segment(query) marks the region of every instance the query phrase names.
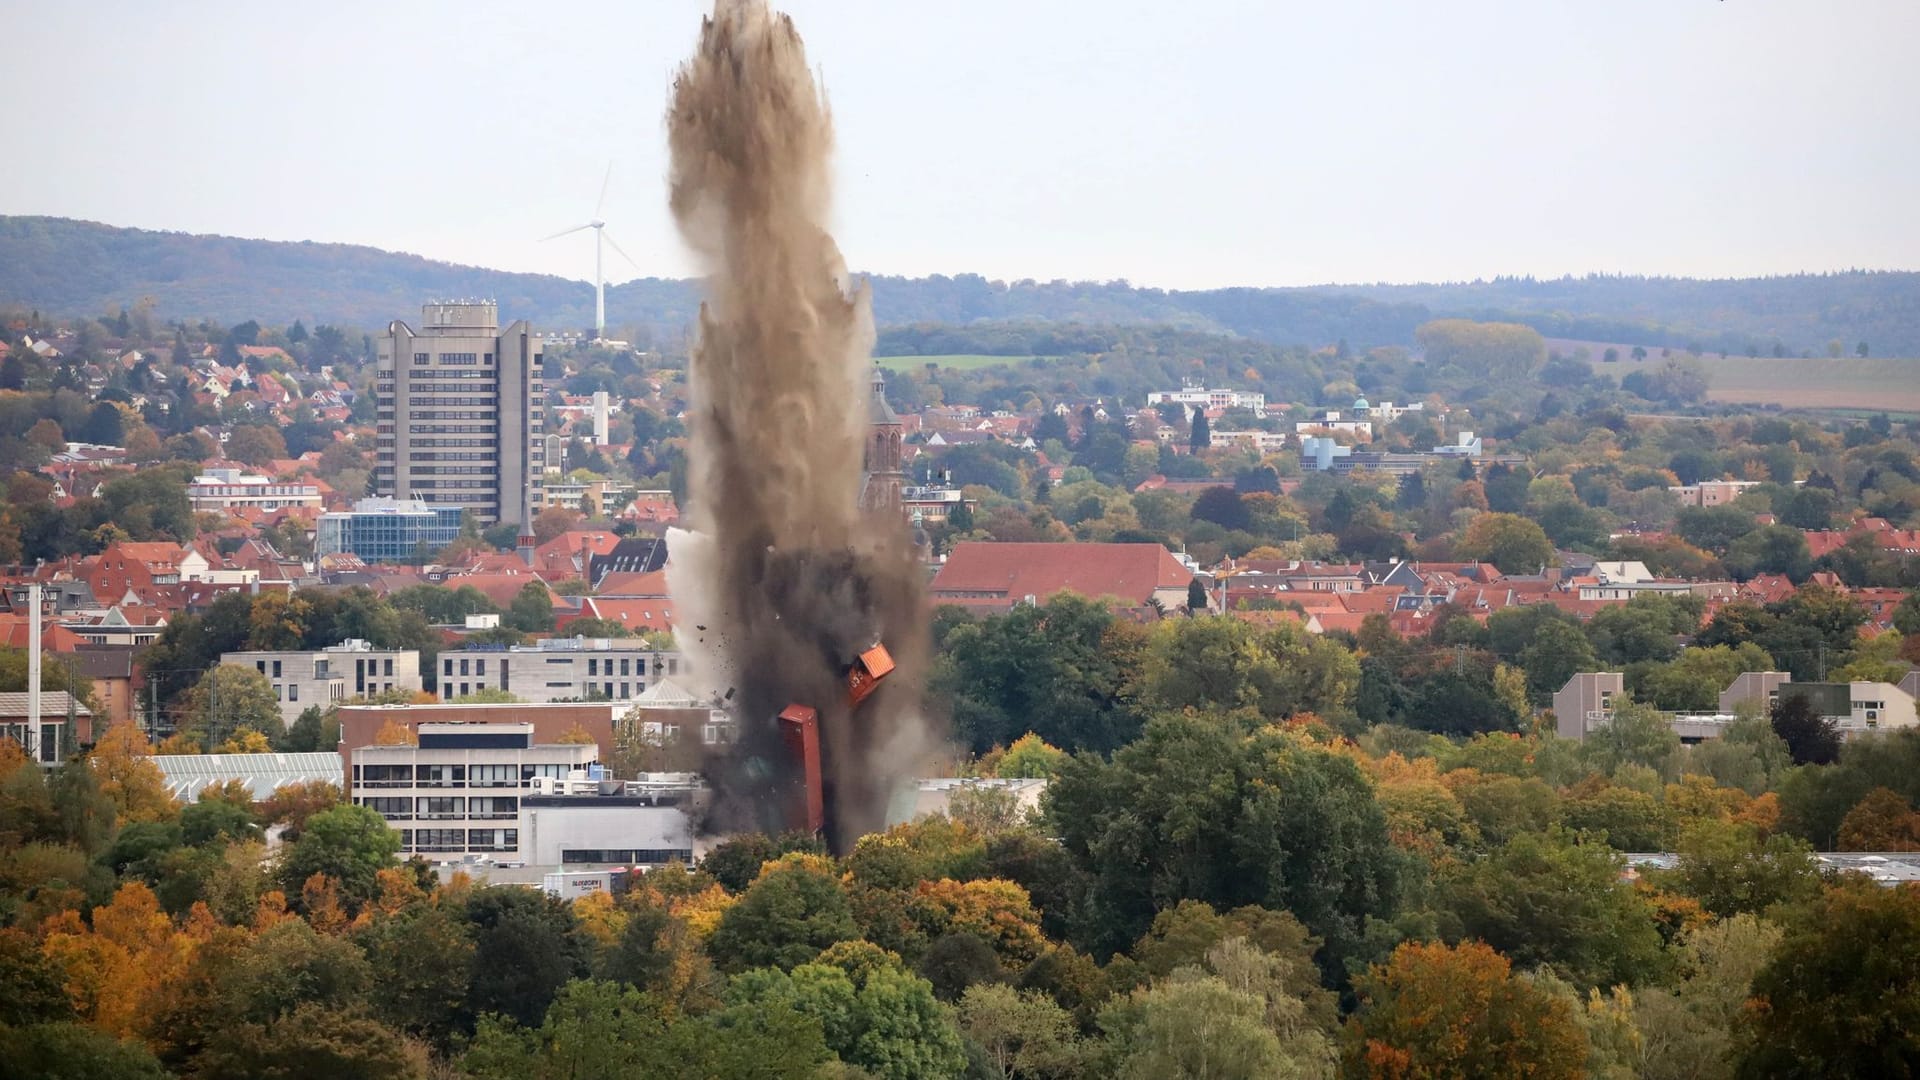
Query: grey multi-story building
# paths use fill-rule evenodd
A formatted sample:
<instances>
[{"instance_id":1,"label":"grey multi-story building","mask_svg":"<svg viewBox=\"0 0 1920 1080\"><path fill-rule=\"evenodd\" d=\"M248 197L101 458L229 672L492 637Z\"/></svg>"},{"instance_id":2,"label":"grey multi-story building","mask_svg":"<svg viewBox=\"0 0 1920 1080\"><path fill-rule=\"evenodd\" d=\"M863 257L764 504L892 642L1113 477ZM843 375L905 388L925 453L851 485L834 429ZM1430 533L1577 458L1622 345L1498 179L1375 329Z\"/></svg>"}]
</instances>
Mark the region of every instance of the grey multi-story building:
<instances>
[{"instance_id":1,"label":"grey multi-story building","mask_svg":"<svg viewBox=\"0 0 1920 1080\"><path fill-rule=\"evenodd\" d=\"M377 401L378 454L373 483L378 495L473 510L483 524L510 522L529 528L545 468L541 340L522 319L501 330L495 303L490 301L432 302L423 306L423 328L418 331L400 321L392 322L378 344Z\"/></svg>"},{"instance_id":2,"label":"grey multi-story building","mask_svg":"<svg viewBox=\"0 0 1920 1080\"><path fill-rule=\"evenodd\" d=\"M323 709L349 699L368 697L396 690L422 691L422 675L417 650L378 649L365 640L349 639L338 645L316 650L249 651L222 653L221 664L253 667L271 683L285 724L291 725L306 708L317 706Z\"/></svg>"}]
</instances>

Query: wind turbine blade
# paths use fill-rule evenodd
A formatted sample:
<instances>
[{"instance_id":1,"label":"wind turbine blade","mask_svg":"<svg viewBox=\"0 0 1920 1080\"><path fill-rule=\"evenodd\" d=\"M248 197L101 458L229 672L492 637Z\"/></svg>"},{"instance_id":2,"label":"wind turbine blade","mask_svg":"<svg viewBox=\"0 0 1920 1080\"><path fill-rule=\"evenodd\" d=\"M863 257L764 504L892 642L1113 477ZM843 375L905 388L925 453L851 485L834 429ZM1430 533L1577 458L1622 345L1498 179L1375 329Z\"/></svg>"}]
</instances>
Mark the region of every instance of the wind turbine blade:
<instances>
[{"instance_id":1,"label":"wind turbine blade","mask_svg":"<svg viewBox=\"0 0 1920 1080\"><path fill-rule=\"evenodd\" d=\"M613 163L610 159L604 178L602 190L593 216L594 220L600 220L609 187Z\"/></svg>"},{"instance_id":2,"label":"wind turbine blade","mask_svg":"<svg viewBox=\"0 0 1920 1080\"><path fill-rule=\"evenodd\" d=\"M542 242L554 239L593 227L590 223L567 229L543 238Z\"/></svg>"},{"instance_id":3,"label":"wind turbine blade","mask_svg":"<svg viewBox=\"0 0 1920 1080\"><path fill-rule=\"evenodd\" d=\"M606 234L603 228L600 232L600 237L619 254L637 269L645 272L643 268L614 241L612 237Z\"/></svg>"}]
</instances>

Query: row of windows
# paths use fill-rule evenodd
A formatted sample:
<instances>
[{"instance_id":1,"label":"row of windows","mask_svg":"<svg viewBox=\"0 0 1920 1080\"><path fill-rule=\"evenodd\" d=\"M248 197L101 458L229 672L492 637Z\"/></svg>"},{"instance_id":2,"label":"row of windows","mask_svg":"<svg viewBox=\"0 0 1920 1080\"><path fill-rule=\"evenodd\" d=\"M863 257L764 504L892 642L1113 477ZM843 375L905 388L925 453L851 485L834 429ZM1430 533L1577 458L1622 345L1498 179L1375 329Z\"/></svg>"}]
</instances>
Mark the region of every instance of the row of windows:
<instances>
[{"instance_id":1,"label":"row of windows","mask_svg":"<svg viewBox=\"0 0 1920 1080\"><path fill-rule=\"evenodd\" d=\"M491 380L496 376L492 371L470 371L424 372L412 374L411 380L415 386L423 385L419 380L443 379L452 380Z\"/></svg>"},{"instance_id":2,"label":"row of windows","mask_svg":"<svg viewBox=\"0 0 1920 1080\"><path fill-rule=\"evenodd\" d=\"M582 864L664 865L671 862L691 862L692 853L690 849L562 849L561 859L563 864Z\"/></svg>"},{"instance_id":3,"label":"row of windows","mask_svg":"<svg viewBox=\"0 0 1920 1080\"><path fill-rule=\"evenodd\" d=\"M394 796L356 797L356 803L371 808L390 820L448 820L465 818L486 819L517 817L519 798L512 796L478 796L471 798L443 796L426 797Z\"/></svg>"},{"instance_id":4,"label":"row of windows","mask_svg":"<svg viewBox=\"0 0 1920 1080\"><path fill-rule=\"evenodd\" d=\"M487 394L485 395L435 396L427 396L415 395L410 398L410 405L447 406L496 406L495 395Z\"/></svg>"},{"instance_id":5,"label":"row of windows","mask_svg":"<svg viewBox=\"0 0 1920 1080\"><path fill-rule=\"evenodd\" d=\"M544 775L562 780L573 766L565 764L535 764L523 765L501 764L449 765L357 764L354 769L356 788L434 787L439 788L505 788L526 786L535 777Z\"/></svg>"},{"instance_id":6,"label":"row of windows","mask_svg":"<svg viewBox=\"0 0 1920 1080\"><path fill-rule=\"evenodd\" d=\"M491 447L495 445L495 440L482 438L427 438L410 440L410 445L417 448L422 447L452 447L456 446L473 447Z\"/></svg>"},{"instance_id":7,"label":"row of windows","mask_svg":"<svg viewBox=\"0 0 1920 1080\"><path fill-rule=\"evenodd\" d=\"M497 430L494 424L411 424L408 431L413 434L479 433L492 433Z\"/></svg>"},{"instance_id":8,"label":"row of windows","mask_svg":"<svg viewBox=\"0 0 1920 1080\"><path fill-rule=\"evenodd\" d=\"M416 489L465 490L492 490L495 486L495 482L487 480L438 480L428 479L411 481L411 486Z\"/></svg>"},{"instance_id":9,"label":"row of windows","mask_svg":"<svg viewBox=\"0 0 1920 1080\"><path fill-rule=\"evenodd\" d=\"M409 420L493 420L496 415L494 410L409 410Z\"/></svg>"},{"instance_id":10,"label":"row of windows","mask_svg":"<svg viewBox=\"0 0 1920 1080\"><path fill-rule=\"evenodd\" d=\"M468 851L516 851L518 847L518 829L422 829L418 830L400 830L403 850L427 853L448 853Z\"/></svg>"},{"instance_id":11,"label":"row of windows","mask_svg":"<svg viewBox=\"0 0 1920 1080\"><path fill-rule=\"evenodd\" d=\"M433 466L414 470L415 475L430 476L453 475L492 475L498 472L496 467L486 466Z\"/></svg>"},{"instance_id":12,"label":"row of windows","mask_svg":"<svg viewBox=\"0 0 1920 1080\"><path fill-rule=\"evenodd\" d=\"M462 365L471 366L481 363L481 355L473 353L440 353L436 362L442 365ZM435 359L429 354L415 352L413 356L414 366L424 366ZM488 366L493 363L494 353L485 353L484 361Z\"/></svg>"},{"instance_id":13,"label":"row of windows","mask_svg":"<svg viewBox=\"0 0 1920 1080\"><path fill-rule=\"evenodd\" d=\"M486 461L491 462L495 460L495 456L492 452L469 451L467 452L439 452L417 453L410 455L412 461Z\"/></svg>"}]
</instances>

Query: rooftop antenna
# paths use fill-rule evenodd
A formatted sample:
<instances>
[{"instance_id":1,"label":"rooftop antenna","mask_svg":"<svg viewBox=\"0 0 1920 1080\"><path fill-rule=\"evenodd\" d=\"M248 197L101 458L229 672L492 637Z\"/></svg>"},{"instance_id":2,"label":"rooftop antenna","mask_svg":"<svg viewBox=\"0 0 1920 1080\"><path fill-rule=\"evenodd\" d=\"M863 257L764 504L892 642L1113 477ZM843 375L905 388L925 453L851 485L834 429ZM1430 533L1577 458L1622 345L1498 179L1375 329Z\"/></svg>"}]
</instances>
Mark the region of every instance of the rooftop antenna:
<instances>
[{"instance_id":1,"label":"rooftop antenna","mask_svg":"<svg viewBox=\"0 0 1920 1080\"><path fill-rule=\"evenodd\" d=\"M603 186L592 217L588 222L556 233L544 238L543 242L588 229L595 230L595 268L594 277L595 299L595 341L604 339L605 321L605 278L603 270L603 244L610 246L638 270L640 265L603 232L605 223L601 216L608 191L613 164L610 160L603 182Z\"/></svg>"}]
</instances>

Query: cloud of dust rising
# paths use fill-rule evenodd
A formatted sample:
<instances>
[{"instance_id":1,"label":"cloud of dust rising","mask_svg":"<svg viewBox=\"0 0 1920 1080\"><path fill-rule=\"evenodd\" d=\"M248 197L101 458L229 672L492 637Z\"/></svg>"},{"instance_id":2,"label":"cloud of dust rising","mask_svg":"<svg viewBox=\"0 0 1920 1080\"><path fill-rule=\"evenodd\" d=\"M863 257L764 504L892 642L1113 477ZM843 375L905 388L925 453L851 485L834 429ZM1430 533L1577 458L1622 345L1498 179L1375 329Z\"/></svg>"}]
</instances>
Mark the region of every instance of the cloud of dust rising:
<instances>
[{"instance_id":1,"label":"cloud of dust rising","mask_svg":"<svg viewBox=\"0 0 1920 1080\"><path fill-rule=\"evenodd\" d=\"M884 824L887 803L938 739L928 730L919 703L928 650L922 571L897 512L860 509L873 328L868 287L853 284L826 225L830 203L831 118L790 18L770 12L762 0L718 0L693 56L678 74L667 119L671 154L670 205L683 237L704 265L706 295L689 372L689 523L699 539L681 537L670 573L682 645L722 674L739 741L707 764L716 792L713 826L722 830L781 829L797 769L781 748L775 717L790 702L818 709L828 842L838 851ZM888 647L899 666L855 715L848 705L843 672L857 654L878 640Z\"/></svg>"}]
</instances>

